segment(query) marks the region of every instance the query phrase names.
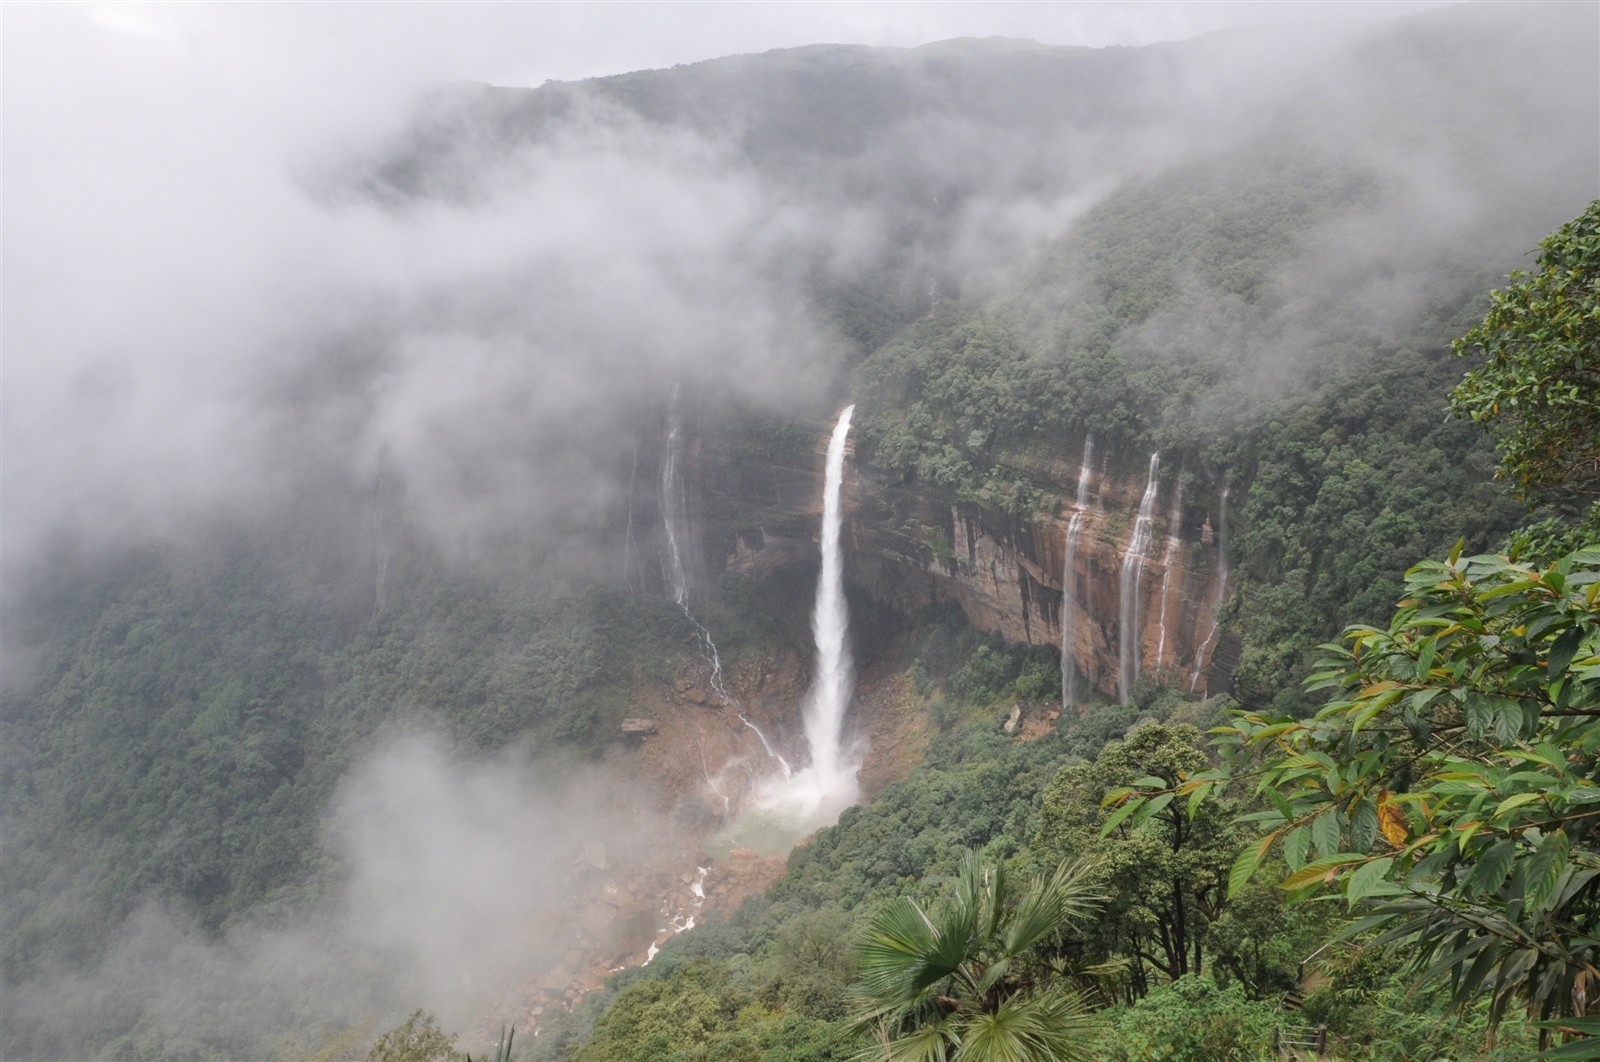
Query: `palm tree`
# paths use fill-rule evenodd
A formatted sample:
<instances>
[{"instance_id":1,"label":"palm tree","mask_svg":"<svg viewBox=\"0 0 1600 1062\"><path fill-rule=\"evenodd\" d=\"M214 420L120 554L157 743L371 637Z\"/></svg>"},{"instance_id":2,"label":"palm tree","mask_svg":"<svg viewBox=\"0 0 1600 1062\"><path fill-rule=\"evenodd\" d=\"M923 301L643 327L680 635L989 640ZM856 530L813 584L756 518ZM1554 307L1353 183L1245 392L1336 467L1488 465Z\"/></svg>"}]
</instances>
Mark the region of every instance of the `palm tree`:
<instances>
[{"instance_id":1,"label":"palm tree","mask_svg":"<svg viewBox=\"0 0 1600 1062\"><path fill-rule=\"evenodd\" d=\"M856 1026L871 1031L879 1043L861 1057L904 1062L1072 1062L1087 1059L1101 1028L1091 1014L1089 1001L1060 962L1052 962L1041 952L1069 922L1098 910L1105 899L1090 881L1091 863L1065 860L1052 874L1029 880L1018 901L1009 906L1003 867L985 867L975 852L967 854L952 895L929 914L907 897L893 902L871 920L857 954L866 996L857 1003ZM1093 977L1106 971L1086 968L1075 972Z\"/></svg>"}]
</instances>

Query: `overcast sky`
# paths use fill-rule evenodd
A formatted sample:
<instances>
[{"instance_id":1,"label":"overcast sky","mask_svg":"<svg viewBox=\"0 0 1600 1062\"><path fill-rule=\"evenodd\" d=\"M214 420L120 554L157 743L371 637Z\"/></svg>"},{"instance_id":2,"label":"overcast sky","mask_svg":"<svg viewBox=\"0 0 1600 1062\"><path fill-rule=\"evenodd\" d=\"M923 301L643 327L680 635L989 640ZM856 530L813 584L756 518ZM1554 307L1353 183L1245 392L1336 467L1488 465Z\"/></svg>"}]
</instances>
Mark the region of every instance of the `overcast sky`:
<instances>
[{"instance_id":1,"label":"overcast sky","mask_svg":"<svg viewBox=\"0 0 1600 1062\"><path fill-rule=\"evenodd\" d=\"M547 78L572 79L691 62L723 55L816 43L910 46L957 36L1013 35L1061 45L1134 45L1189 37L1225 27L1396 15L1442 4L1409 0L1306 0L1284 3L1223 1L1152 2L982 2L565 3L181 4L89 4L72 8L9 4L7 49L55 44L71 49L63 24L83 21L121 35L153 41L205 61L243 62L262 69L292 63L309 75L336 73L383 79L397 74L428 79L473 78L505 84L538 84Z\"/></svg>"},{"instance_id":2,"label":"overcast sky","mask_svg":"<svg viewBox=\"0 0 1600 1062\"><path fill-rule=\"evenodd\" d=\"M816 43L912 46L958 36L1012 35L1060 45L1134 45L1185 38L1234 26L1398 17L1439 3L1201 3L1083 3L7 4L4 9L4 364L6 545L15 546L18 515L58 508L78 525L106 525L105 500L136 482L158 493L249 481L259 464L229 464L219 439L244 436L255 410L238 398L269 352L312 346L310 323L352 301L347 292L433 282L451 254L495 262L476 229L425 239L428 227L321 211L295 179L400 129L421 93L449 80L532 85ZM577 191L535 217L577 216L594 182L586 177ZM691 210L684 232L661 236L664 247L720 229ZM633 173L616 194L665 194ZM676 177L667 183L700 196L716 182ZM645 260L644 252L623 241L613 257ZM493 232L531 233L537 225L497 223ZM707 207L715 220L730 214L725 196ZM747 214L760 221L774 212L751 199ZM176 503L147 501L147 507L173 512ZM726 246L743 247L751 234L739 233Z\"/></svg>"},{"instance_id":3,"label":"overcast sky","mask_svg":"<svg viewBox=\"0 0 1600 1062\"><path fill-rule=\"evenodd\" d=\"M467 79L510 85L533 85L815 43L911 46L952 37L1006 35L1062 45L1134 45L1189 37L1227 27L1317 20L1390 17L1441 4L1434 2L1217 2L1075 3L652 3L168 4L8 5L5 16L6 110L51 110L57 100L31 91L41 66L91 87L110 64L127 61L205 71L224 88L276 86L271 104L302 116L306 110L361 119L360 111L440 81Z\"/></svg>"}]
</instances>

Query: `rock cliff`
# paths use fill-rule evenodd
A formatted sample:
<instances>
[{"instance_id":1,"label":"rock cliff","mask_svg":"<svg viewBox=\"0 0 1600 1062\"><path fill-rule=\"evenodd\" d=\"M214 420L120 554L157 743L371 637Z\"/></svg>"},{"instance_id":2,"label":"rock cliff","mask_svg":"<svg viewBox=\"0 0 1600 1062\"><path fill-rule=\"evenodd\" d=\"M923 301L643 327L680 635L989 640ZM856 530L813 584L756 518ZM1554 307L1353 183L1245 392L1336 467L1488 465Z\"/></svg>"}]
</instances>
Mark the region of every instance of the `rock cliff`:
<instances>
[{"instance_id":1,"label":"rock cliff","mask_svg":"<svg viewBox=\"0 0 1600 1062\"><path fill-rule=\"evenodd\" d=\"M847 579L856 590L906 617L929 605L954 601L975 627L1015 642L1058 646L1062 644L1066 540L1080 468L1065 460L1045 473L1046 485L1065 501L1058 511L1021 520L922 484L898 482L856 459L852 447L847 478ZM722 571L763 579L790 568L816 565L827 428L819 423L808 437L792 434L774 445L752 449L744 435L711 426L695 430L685 474L696 536L696 562L712 582ZM1160 477L1148 547L1129 616L1137 643L1138 673L1165 672L1169 680L1205 694L1226 691L1237 650L1215 619L1225 595L1223 504L1218 488L1171 467ZM1145 455L1107 455L1094 471L1071 577L1076 580L1069 639L1081 684L1109 698L1118 696L1123 570L1145 486Z\"/></svg>"}]
</instances>

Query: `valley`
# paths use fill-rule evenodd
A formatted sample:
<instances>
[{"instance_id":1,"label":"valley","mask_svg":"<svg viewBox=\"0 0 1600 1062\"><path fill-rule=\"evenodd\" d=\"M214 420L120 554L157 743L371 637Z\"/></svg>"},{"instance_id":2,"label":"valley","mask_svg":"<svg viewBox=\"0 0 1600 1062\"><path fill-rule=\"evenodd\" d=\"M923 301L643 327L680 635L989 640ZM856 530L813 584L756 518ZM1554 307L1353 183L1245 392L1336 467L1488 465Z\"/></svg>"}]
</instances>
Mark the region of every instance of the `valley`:
<instances>
[{"instance_id":1,"label":"valley","mask_svg":"<svg viewBox=\"0 0 1600 1062\"><path fill-rule=\"evenodd\" d=\"M0 759L0 1052L4 1057L419 1062L488 1058L512 1027L522 1062L842 1062L896 1044L908 1059L1262 1062L1309 1028L1335 1059L1512 1061L1600 1039L1589 1012L1600 901L1591 806L1600 781L1600 509L1596 505L1600 23L1594 5L1476 5L1096 49L988 36L905 47L817 44L542 85L433 82L387 122L283 158L252 147L215 218L261 217L221 268L210 224L171 228L172 257L106 248L122 279L56 302L26 287L8 392ZM972 1029L1031 1014L1026 1049L983 1055ZM194 167L161 203L185 220L209 170Z\"/></svg>"}]
</instances>

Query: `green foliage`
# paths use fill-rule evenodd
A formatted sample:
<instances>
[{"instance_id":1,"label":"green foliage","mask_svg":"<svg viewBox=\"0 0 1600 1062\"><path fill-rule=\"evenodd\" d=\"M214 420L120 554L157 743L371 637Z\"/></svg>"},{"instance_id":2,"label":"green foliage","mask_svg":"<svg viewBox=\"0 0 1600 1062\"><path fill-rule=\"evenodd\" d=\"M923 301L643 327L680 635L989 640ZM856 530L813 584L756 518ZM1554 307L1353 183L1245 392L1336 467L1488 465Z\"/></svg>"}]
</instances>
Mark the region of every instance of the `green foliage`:
<instances>
[{"instance_id":1,"label":"green foliage","mask_svg":"<svg viewBox=\"0 0 1600 1062\"><path fill-rule=\"evenodd\" d=\"M1169 985L1158 986L1142 999L1117 1013L1103 1058L1108 1062L1252 1062L1277 1057L1271 1049L1273 1032L1283 1019L1277 1005L1251 1000L1237 982L1222 989L1209 976L1186 974Z\"/></svg>"},{"instance_id":2,"label":"green foliage","mask_svg":"<svg viewBox=\"0 0 1600 1062\"><path fill-rule=\"evenodd\" d=\"M1549 564L1585 546L1600 543L1600 501L1589 508L1585 517L1576 523L1557 517L1549 517L1529 524L1512 533L1502 550L1512 559L1531 564Z\"/></svg>"},{"instance_id":3,"label":"green foliage","mask_svg":"<svg viewBox=\"0 0 1600 1062\"><path fill-rule=\"evenodd\" d=\"M1448 1009L1448 993L1435 985L1419 985L1407 970L1407 957L1393 950L1348 944L1334 944L1318 959L1316 985L1307 993L1298 1022L1329 1027L1330 1041L1338 1056L1385 1062L1470 1059L1523 1062L1537 1047L1537 1034L1517 1023L1508 1023L1491 1032L1488 1001L1481 998L1462 1010Z\"/></svg>"},{"instance_id":4,"label":"green foliage","mask_svg":"<svg viewBox=\"0 0 1600 1062\"><path fill-rule=\"evenodd\" d=\"M1445 348L1471 318L1475 276L1430 277L1433 300L1402 329L1378 323L1367 308L1327 291L1308 301L1290 278L1324 220L1359 215L1384 194L1372 176L1309 151L1254 155L1186 169L1117 193L1087 215L1033 278L978 307L947 305L910 326L858 366L857 457L881 472L887 508L903 514L905 548L932 563L951 560L943 532L928 535L918 498L982 505L991 512L1028 520L1071 496L1080 442L1089 430L1125 478L1138 476L1151 449L1161 449L1167 476L1187 475L1189 500L1218 512L1220 485L1232 478L1234 595L1223 611L1236 694L1246 703L1282 712L1311 710L1297 680L1346 621L1382 619L1409 565L1466 537L1473 551L1492 548L1517 526L1519 506L1494 481L1491 441L1465 421L1447 417L1442 395L1460 377Z\"/></svg>"},{"instance_id":5,"label":"green foliage","mask_svg":"<svg viewBox=\"0 0 1600 1062\"><path fill-rule=\"evenodd\" d=\"M1101 1027L1090 1017L1086 999L1043 950L1096 909L1105 900L1091 880L1095 867L1081 860L1063 861L1052 873L1034 878L1012 899L1003 866L988 866L974 853L967 854L951 894L927 913L912 899L903 897L881 908L868 925L858 949L864 996L853 1019L856 1026L872 1030L883 1048L882 1057L899 1062L1008 1062L1017 1058L1056 1062L1087 1058Z\"/></svg>"},{"instance_id":6,"label":"green foliage","mask_svg":"<svg viewBox=\"0 0 1600 1062\"><path fill-rule=\"evenodd\" d=\"M365 1062L374 1038L376 1020L368 1017L355 1027L325 1030L312 1047L290 1039L276 1055L277 1062Z\"/></svg>"},{"instance_id":7,"label":"green foliage","mask_svg":"<svg viewBox=\"0 0 1600 1062\"><path fill-rule=\"evenodd\" d=\"M6 858L0 866L7 921L0 954L13 984L39 975L50 962L92 967L122 920L141 902L164 902L193 913L205 931L219 931L249 910L285 912L315 897L339 870L320 858L325 804L345 771L386 723L419 720L464 744L486 748L531 738L580 754L609 742L636 683L657 673L691 634L672 605L601 591L489 578L414 551L391 558L388 606L375 617L369 589L353 608L338 578L308 565L290 528L268 527L224 538L213 556L187 559L146 552L101 575L88 590L59 585L9 617L8 643L42 647L29 680L9 683L0 706ZM7 1037L25 1035L26 1023L7 1017ZM243 1053L254 1045L214 1045L216 1053ZM7 1053L33 1055L24 1042L10 1039Z\"/></svg>"},{"instance_id":8,"label":"green foliage","mask_svg":"<svg viewBox=\"0 0 1600 1062\"><path fill-rule=\"evenodd\" d=\"M491 1058L486 1056L480 1059L479 1062L512 1062L512 1053L515 1037L515 1030L514 1026L508 1029L503 1026L495 1053ZM469 1053L462 1053L461 1062L474 1062Z\"/></svg>"},{"instance_id":9,"label":"green foliage","mask_svg":"<svg viewBox=\"0 0 1600 1062\"><path fill-rule=\"evenodd\" d=\"M918 480L948 492L960 501L980 503L1002 512L1028 516L1042 503L1043 495L1014 472L997 465L998 456L1036 432L1041 412L1040 399L1049 394L1015 335L1002 325L980 317L964 320L949 312L913 326L911 332L875 353L860 369L857 391L871 415L860 420L857 449L870 451L873 461L905 481Z\"/></svg>"},{"instance_id":10,"label":"green foliage","mask_svg":"<svg viewBox=\"0 0 1600 1062\"><path fill-rule=\"evenodd\" d=\"M1247 849L1234 870L1235 888L1249 877L1269 845L1280 839L1290 873L1281 887L1297 891L1337 882L1351 906L1373 909L1350 932L1378 931L1377 942L1405 943L1425 979L1448 978L1456 1008L1487 992L1493 1024L1518 1002L1539 1018L1583 1013L1595 964L1596 800L1600 787L1600 550L1586 550L1541 570L1489 555L1424 563L1408 573L1407 596L1387 630L1356 626L1309 686L1343 691L1308 722L1243 713L1224 739L1225 767L1192 777L1188 785L1201 794L1235 776L1254 773L1273 807L1251 816L1267 836Z\"/></svg>"},{"instance_id":11,"label":"green foliage","mask_svg":"<svg viewBox=\"0 0 1600 1062\"><path fill-rule=\"evenodd\" d=\"M380 1036L367 1056L367 1062L457 1062L454 1047L456 1036L445 1033L438 1027L432 1014L417 1009L404 1022Z\"/></svg>"},{"instance_id":12,"label":"green foliage","mask_svg":"<svg viewBox=\"0 0 1600 1062\"><path fill-rule=\"evenodd\" d=\"M810 1062L841 1062L858 1048L843 1028L820 1021L795 1010L785 1011L783 993L763 984L758 970L749 960L730 962L700 957L668 968L666 977L640 979L618 991L598 1017L586 1042L570 1054L557 1056L540 1052L542 1034L534 1058L565 1057L581 1062L700 1062L779 1062L788 1058Z\"/></svg>"},{"instance_id":13,"label":"green foliage","mask_svg":"<svg viewBox=\"0 0 1600 1062\"><path fill-rule=\"evenodd\" d=\"M1600 200L1595 200L1583 214L1542 241L1537 270L1512 272L1508 287L1491 293L1491 308L1481 323L1454 343L1456 354L1486 360L1468 373L1451 396L1451 410L1489 428L1500 451L1500 472L1528 502L1576 497L1591 502L1600 492Z\"/></svg>"},{"instance_id":14,"label":"green foliage","mask_svg":"<svg viewBox=\"0 0 1600 1062\"><path fill-rule=\"evenodd\" d=\"M940 685L966 705L986 706L1009 701L1037 702L1049 699L1059 700L1060 676L1060 652L1048 646L1007 644L996 635L981 635L968 625L958 605L951 603L926 609L916 618L910 649L913 681L919 695L928 696Z\"/></svg>"},{"instance_id":15,"label":"green foliage","mask_svg":"<svg viewBox=\"0 0 1600 1062\"><path fill-rule=\"evenodd\" d=\"M1234 806L1226 800L1195 801L1173 795L1191 777L1211 766L1193 726L1148 723L1106 746L1094 762L1063 767L1045 791L1030 848L1035 859L1048 863L1071 852L1095 859L1102 868L1110 897L1107 917L1094 923L1086 937L1093 956L1103 959L1124 955L1134 961L1124 995L1134 999L1150 990L1152 970L1168 981L1201 971L1220 959L1257 999L1293 984L1293 968L1270 942L1289 936L1280 905L1260 896L1243 910L1233 913L1227 900L1227 874L1246 836L1231 822ZM1132 787L1158 785L1168 792L1148 800Z\"/></svg>"}]
</instances>

